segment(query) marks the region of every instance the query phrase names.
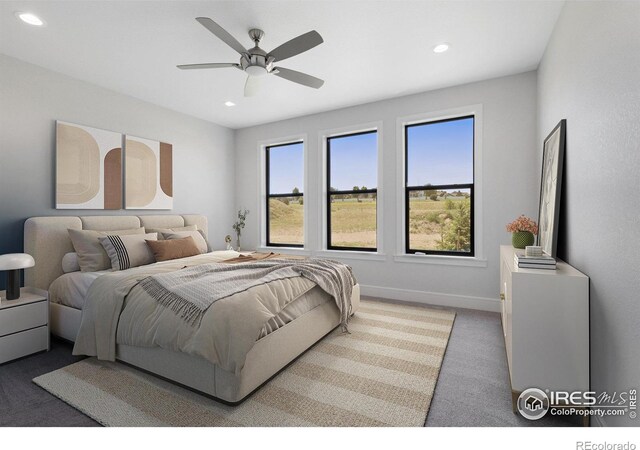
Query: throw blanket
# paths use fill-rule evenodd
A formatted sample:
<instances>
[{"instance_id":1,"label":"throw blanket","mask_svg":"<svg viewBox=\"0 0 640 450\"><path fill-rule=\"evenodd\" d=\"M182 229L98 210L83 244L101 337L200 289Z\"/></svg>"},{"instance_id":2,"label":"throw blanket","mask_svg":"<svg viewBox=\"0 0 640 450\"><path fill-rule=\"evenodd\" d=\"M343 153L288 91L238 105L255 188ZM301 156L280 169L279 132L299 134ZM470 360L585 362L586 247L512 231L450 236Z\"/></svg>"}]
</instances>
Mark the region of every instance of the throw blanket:
<instances>
[{"instance_id":1,"label":"throw blanket","mask_svg":"<svg viewBox=\"0 0 640 450\"><path fill-rule=\"evenodd\" d=\"M312 259L296 261L281 259L265 259L256 262L231 264L213 263L187 268L179 271L154 275L143 280L140 284L145 291L160 304L171 310L192 326L199 326L204 314L215 302L251 288L277 280L302 276L313 282L334 298L340 312L341 324L344 331L348 331L347 324L352 312L351 301L352 289L356 281L349 266L333 260Z\"/></svg>"}]
</instances>

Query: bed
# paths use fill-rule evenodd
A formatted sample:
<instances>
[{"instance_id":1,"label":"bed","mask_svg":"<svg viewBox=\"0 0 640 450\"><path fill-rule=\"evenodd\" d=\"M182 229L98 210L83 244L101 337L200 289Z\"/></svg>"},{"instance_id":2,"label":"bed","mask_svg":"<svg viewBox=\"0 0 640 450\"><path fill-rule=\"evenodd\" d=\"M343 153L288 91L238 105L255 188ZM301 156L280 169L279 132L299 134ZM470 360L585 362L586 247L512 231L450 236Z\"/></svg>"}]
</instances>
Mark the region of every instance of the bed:
<instances>
[{"instance_id":1,"label":"bed","mask_svg":"<svg viewBox=\"0 0 640 450\"><path fill-rule=\"evenodd\" d=\"M314 288L288 304L277 317L270 319L249 351L240 370L226 370L204 358L182 352L159 347L144 347L116 341L115 355L117 359L230 404L238 404L297 357L340 324L340 313L334 301L329 301L326 293ZM25 272L25 284L50 291L51 307L50 325L53 334L70 341L75 341L81 323L84 298L90 285L104 274L75 272L63 275L61 260L65 254L74 250L67 229L98 230L106 231L141 227L152 228L167 228L195 225L207 235L207 218L200 215L149 215L145 216L66 216L29 218L25 223L25 251L34 257L37 265ZM355 284L351 298L353 311L358 309L360 295L359 286ZM220 252L219 257L223 259L234 254Z\"/></svg>"}]
</instances>

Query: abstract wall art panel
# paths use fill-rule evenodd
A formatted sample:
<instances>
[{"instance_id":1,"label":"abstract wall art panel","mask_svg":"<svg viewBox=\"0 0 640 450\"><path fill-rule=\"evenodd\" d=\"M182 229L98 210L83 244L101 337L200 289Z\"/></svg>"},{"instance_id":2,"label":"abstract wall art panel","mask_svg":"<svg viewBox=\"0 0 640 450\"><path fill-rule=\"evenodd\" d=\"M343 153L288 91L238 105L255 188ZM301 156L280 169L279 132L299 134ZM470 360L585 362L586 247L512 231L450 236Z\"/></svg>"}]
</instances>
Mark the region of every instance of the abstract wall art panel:
<instances>
[{"instance_id":1,"label":"abstract wall art panel","mask_svg":"<svg viewBox=\"0 0 640 450\"><path fill-rule=\"evenodd\" d=\"M65 122L56 121L56 209L122 209L122 134L110 131Z\"/></svg>"},{"instance_id":2,"label":"abstract wall art panel","mask_svg":"<svg viewBox=\"0 0 640 450\"><path fill-rule=\"evenodd\" d=\"M132 136L126 136L125 143L125 209L172 209L173 205L172 176L172 145L160 142Z\"/></svg>"},{"instance_id":3,"label":"abstract wall art panel","mask_svg":"<svg viewBox=\"0 0 640 450\"><path fill-rule=\"evenodd\" d=\"M543 151L541 187L538 221L538 244L546 254L556 257L559 225L562 180L566 135L566 120L562 119L543 142Z\"/></svg>"}]
</instances>

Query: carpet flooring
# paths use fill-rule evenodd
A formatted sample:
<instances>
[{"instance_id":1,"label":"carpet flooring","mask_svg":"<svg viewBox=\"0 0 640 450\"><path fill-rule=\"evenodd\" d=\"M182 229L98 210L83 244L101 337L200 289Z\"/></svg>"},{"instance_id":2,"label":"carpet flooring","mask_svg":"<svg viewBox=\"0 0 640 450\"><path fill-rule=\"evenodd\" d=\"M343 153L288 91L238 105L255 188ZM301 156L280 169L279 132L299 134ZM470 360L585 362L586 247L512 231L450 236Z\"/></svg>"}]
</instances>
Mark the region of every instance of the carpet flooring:
<instances>
[{"instance_id":1,"label":"carpet flooring","mask_svg":"<svg viewBox=\"0 0 640 450\"><path fill-rule=\"evenodd\" d=\"M425 426L570 426L576 424L554 417L547 417L535 422L526 420L512 412L505 352L499 314L460 309L455 311L456 317ZM100 426L97 422L45 391L31 381L35 377L69 365L82 359L71 356L71 344L53 339L51 351L30 356L0 366L0 426Z\"/></svg>"}]
</instances>

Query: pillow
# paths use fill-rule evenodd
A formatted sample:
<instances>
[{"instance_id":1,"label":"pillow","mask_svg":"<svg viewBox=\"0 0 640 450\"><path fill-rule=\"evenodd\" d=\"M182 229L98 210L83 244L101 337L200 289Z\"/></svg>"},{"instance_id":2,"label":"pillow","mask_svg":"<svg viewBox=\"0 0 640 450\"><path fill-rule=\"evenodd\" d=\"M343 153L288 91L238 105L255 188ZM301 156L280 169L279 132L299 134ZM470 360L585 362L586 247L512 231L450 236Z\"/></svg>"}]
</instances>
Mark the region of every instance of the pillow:
<instances>
[{"instance_id":1,"label":"pillow","mask_svg":"<svg viewBox=\"0 0 640 450\"><path fill-rule=\"evenodd\" d=\"M202 253L207 253L209 247L208 243L203 234L199 231L187 231L179 232L163 233L165 240L179 239L187 237L192 237L201 254Z\"/></svg>"},{"instance_id":2,"label":"pillow","mask_svg":"<svg viewBox=\"0 0 640 450\"><path fill-rule=\"evenodd\" d=\"M146 244L146 240L157 240L157 233L149 233L140 235L109 235L98 238L102 246L103 246L111 261L111 266L113 270L123 270L144 265L154 263L154 256L150 249Z\"/></svg>"},{"instance_id":3,"label":"pillow","mask_svg":"<svg viewBox=\"0 0 640 450\"><path fill-rule=\"evenodd\" d=\"M75 250L78 256L78 263L82 272L92 272L104 270L111 268L111 261L98 239L98 237L110 235L121 235L144 234L146 230L142 227L136 229L105 231L68 229L69 235Z\"/></svg>"},{"instance_id":4,"label":"pillow","mask_svg":"<svg viewBox=\"0 0 640 450\"><path fill-rule=\"evenodd\" d=\"M80 271L80 267L78 263L78 256L76 252L71 252L65 254L62 259L62 268L64 273L68 273L73 272Z\"/></svg>"},{"instance_id":5,"label":"pillow","mask_svg":"<svg viewBox=\"0 0 640 450\"><path fill-rule=\"evenodd\" d=\"M206 235L205 234L203 230L200 229L196 230L198 231L204 240L206 244L207 250L207 252L211 252L212 250L211 246Z\"/></svg>"},{"instance_id":6,"label":"pillow","mask_svg":"<svg viewBox=\"0 0 640 450\"><path fill-rule=\"evenodd\" d=\"M154 232L158 232L158 240L164 239L164 233L181 232L186 231L197 231L197 225L191 225L182 227L164 228L145 228L148 233Z\"/></svg>"},{"instance_id":7,"label":"pillow","mask_svg":"<svg viewBox=\"0 0 640 450\"><path fill-rule=\"evenodd\" d=\"M146 243L152 251L157 262L193 256L197 255L201 253L192 236L186 236L188 237L168 240L147 240Z\"/></svg>"}]
</instances>

